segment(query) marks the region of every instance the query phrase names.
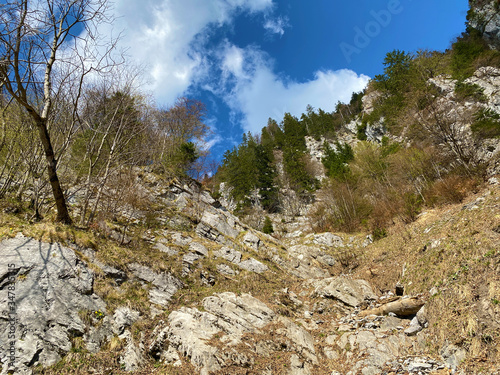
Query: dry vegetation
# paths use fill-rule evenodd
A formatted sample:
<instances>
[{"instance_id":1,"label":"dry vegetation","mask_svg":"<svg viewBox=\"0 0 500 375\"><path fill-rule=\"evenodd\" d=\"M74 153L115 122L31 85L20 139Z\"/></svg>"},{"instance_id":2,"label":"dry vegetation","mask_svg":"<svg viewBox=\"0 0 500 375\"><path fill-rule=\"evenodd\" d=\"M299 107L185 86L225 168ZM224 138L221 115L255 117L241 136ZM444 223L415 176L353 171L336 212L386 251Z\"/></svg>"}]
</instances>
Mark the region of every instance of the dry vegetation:
<instances>
[{"instance_id":1,"label":"dry vegetation","mask_svg":"<svg viewBox=\"0 0 500 375\"><path fill-rule=\"evenodd\" d=\"M466 196L464 191L457 199L463 202L429 208L409 224L396 217L394 225L388 227L387 236L364 248L350 247L336 249L329 252L338 262L330 270L332 274L351 273L355 277L368 280L380 293L392 290L398 281L404 284L407 294L426 293L430 326L428 347L430 354L437 356L445 341L463 346L472 354L465 365L470 373L487 372L498 360L500 302L500 192L498 185L475 187L479 192ZM215 293L229 291L239 294L249 293L265 303L278 314L299 320L303 311L292 304L282 292L285 287L299 294L308 287L272 262L269 255L245 249L246 255L256 257L268 265L272 272L260 275L244 271L235 276L223 276L216 271L216 266L225 260L208 257L200 261L197 268L187 276L181 277L181 259L189 247L173 244L161 225L132 224L127 232L132 241L127 245L108 239L109 232L101 228L83 229L52 223L47 219L34 223L24 219L26 210L21 206L4 201L0 215L0 238L13 237L18 231L37 239L50 242L60 242L76 249L93 248L98 260L127 272L127 263L138 262L159 271L168 271L181 278L186 287L175 295L169 308L153 319L144 319L134 324L131 330L138 339L143 332L147 344L153 329L160 320L166 320L169 313L184 306L199 308L202 299ZM126 373L120 368L119 359L124 350L124 341L114 338L97 355L87 352L82 341L76 337L71 353L55 366L47 369L36 369L37 374L87 374L95 371L112 374ZM91 265L96 274L95 291L108 303L108 313L112 313L116 307L126 305L140 312L146 317L150 315L147 290L139 283L129 280L117 288L113 280L106 278L97 266ZM256 360L251 369L231 365L220 374L257 373L261 370L270 369L277 374L289 371L290 357L285 348L272 350L270 357ZM163 373L184 375L195 373L194 367L183 359L184 366L180 369L165 365L150 358L138 374ZM259 335L245 337L243 342L254 345L261 341L278 343L287 341L285 337L263 333ZM154 249L149 239L159 240L178 251L179 255L171 256ZM261 240L283 257L288 255L278 244L262 234ZM209 286L202 283L200 276L202 271L215 277L215 286ZM455 192L470 182L459 180L449 181ZM314 370L319 374L328 374L326 361ZM221 246L202 241L210 253ZM301 299L312 305L318 301L305 294ZM175 215L181 213L166 207L163 215ZM356 244L368 233L355 233ZM339 318L337 308L329 308L327 312ZM106 222L107 227L119 228L118 223ZM434 286L436 294L428 294ZM181 232L186 237L193 232ZM314 335L326 334L313 331Z\"/></svg>"},{"instance_id":2,"label":"dry vegetation","mask_svg":"<svg viewBox=\"0 0 500 375\"><path fill-rule=\"evenodd\" d=\"M427 308L430 326L428 345L431 353L437 355L445 342L466 347L470 356L465 365L467 373L488 373L500 360L500 302L500 189L498 185L485 187L481 192L470 196L462 203L428 210L420 215L414 224L394 226L387 237L374 243L367 248L355 275L369 281L381 291L393 290L397 282L403 283L407 294L425 293L428 297Z\"/></svg>"}]
</instances>

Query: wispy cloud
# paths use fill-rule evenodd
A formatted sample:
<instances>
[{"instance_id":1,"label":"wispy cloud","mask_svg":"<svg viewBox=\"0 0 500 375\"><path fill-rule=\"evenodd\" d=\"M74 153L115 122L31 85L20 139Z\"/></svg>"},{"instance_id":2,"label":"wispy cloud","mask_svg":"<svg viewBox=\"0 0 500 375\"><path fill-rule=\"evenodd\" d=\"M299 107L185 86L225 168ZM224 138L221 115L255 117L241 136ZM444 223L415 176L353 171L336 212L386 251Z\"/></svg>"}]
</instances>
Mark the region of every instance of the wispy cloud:
<instances>
[{"instance_id":1,"label":"wispy cloud","mask_svg":"<svg viewBox=\"0 0 500 375\"><path fill-rule=\"evenodd\" d=\"M135 0L116 0L115 9L117 21L113 29L126 31L120 42L121 47L126 48L131 58L145 68L149 90L161 105L173 104L178 96L186 95L189 88L209 89L229 106L233 125L240 125L246 131L258 132L267 122L268 116L280 120L286 111L299 116L308 104L329 111L334 110L337 101L349 101L352 92L363 89L369 78L349 70L317 70L308 81L299 81L284 77L275 71L272 58L256 45L243 47L232 44L227 40L214 45L210 38L217 28L231 25L237 16L244 13L261 15L264 28L272 35L284 35L286 28L290 27L288 19L275 14L275 5L271 0L144 0L139 3ZM208 140L206 147L210 148L219 143L223 134ZM103 25L102 33L109 36L113 31L110 25Z\"/></svg>"},{"instance_id":2,"label":"wispy cloud","mask_svg":"<svg viewBox=\"0 0 500 375\"><path fill-rule=\"evenodd\" d=\"M280 17L276 17L278 18L271 19L267 19L264 24L264 27L269 33L274 34L278 34L281 38L285 33L285 29L291 26L290 25L288 19L289 18Z\"/></svg>"},{"instance_id":3,"label":"wispy cloud","mask_svg":"<svg viewBox=\"0 0 500 375\"><path fill-rule=\"evenodd\" d=\"M208 151L217 144L219 143L224 139L219 135L214 135L214 136L207 140L203 142L199 145L202 150L207 151Z\"/></svg>"},{"instance_id":4,"label":"wispy cloud","mask_svg":"<svg viewBox=\"0 0 500 375\"><path fill-rule=\"evenodd\" d=\"M173 103L177 97L183 95L190 86L206 74L210 63L206 58L206 39L211 31L211 26L220 27L231 24L237 15L246 12L251 14L260 13L269 13L273 8L272 0L146 0L140 2L133 0L116 0L115 7L116 22L113 30L126 30L120 42L120 46L127 50L129 55L136 63L145 67L150 90L158 100L164 103ZM110 25L103 25L102 34L109 35L112 31Z\"/></svg>"},{"instance_id":5,"label":"wispy cloud","mask_svg":"<svg viewBox=\"0 0 500 375\"><path fill-rule=\"evenodd\" d=\"M358 92L364 89L369 80L367 75L359 75L350 70L344 69L336 71L328 70L318 70L310 80L301 82L285 78L274 72L272 60L266 53L254 47L250 47L243 49L226 43L224 49L225 53L221 55L220 64L223 76L227 78L212 86L213 91L224 99L233 112L233 117L240 119L241 124L245 131L258 132L266 125L269 117L281 120L286 112L298 116L305 111L308 104L326 111L334 111L337 101L348 102L353 92Z\"/></svg>"}]
</instances>

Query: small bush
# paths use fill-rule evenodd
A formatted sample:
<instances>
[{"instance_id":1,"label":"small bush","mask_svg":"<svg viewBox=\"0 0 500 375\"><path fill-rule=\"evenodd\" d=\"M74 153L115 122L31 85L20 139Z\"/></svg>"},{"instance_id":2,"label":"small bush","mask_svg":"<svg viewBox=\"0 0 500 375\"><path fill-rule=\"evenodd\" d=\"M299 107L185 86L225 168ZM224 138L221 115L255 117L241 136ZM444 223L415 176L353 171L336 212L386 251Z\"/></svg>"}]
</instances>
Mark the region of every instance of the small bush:
<instances>
[{"instance_id":1,"label":"small bush","mask_svg":"<svg viewBox=\"0 0 500 375\"><path fill-rule=\"evenodd\" d=\"M363 123L357 127L357 139L363 141L367 140L366 130L367 128L367 124L364 120Z\"/></svg>"},{"instance_id":2,"label":"small bush","mask_svg":"<svg viewBox=\"0 0 500 375\"><path fill-rule=\"evenodd\" d=\"M350 145L346 143L342 145L338 141L335 143L336 151L332 149L326 141L324 144L325 156L322 160L322 162L325 167L327 171L327 176L341 180L346 178L350 172L347 163L354 159L354 153Z\"/></svg>"},{"instance_id":3,"label":"small bush","mask_svg":"<svg viewBox=\"0 0 500 375\"><path fill-rule=\"evenodd\" d=\"M323 189L320 195L321 203L311 215L312 226L316 229L323 229L330 228L334 230L349 232L353 232L358 230L367 223L373 208L369 201L352 186L347 183L343 183L333 180Z\"/></svg>"},{"instance_id":4,"label":"small bush","mask_svg":"<svg viewBox=\"0 0 500 375\"><path fill-rule=\"evenodd\" d=\"M421 196L414 193L409 192L403 195L404 204L403 205L403 209L404 221L408 223L415 221L418 215L421 211L421 208L423 204L423 200Z\"/></svg>"},{"instance_id":5,"label":"small bush","mask_svg":"<svg viewBox=\"0 0 500 375\"><path fill-rule=\"evenodd\" d=\"M385 228L375 228L372 230L372 234L375 241L383 238L387 237L387 232Z\"/></svg>"},{"instance_id":6,"label":"small bush","mask_svg":"<svg viewBox=\"0 0 500 375\"><path fill-rule=\"evenodd\" d=\"M476 113L474 117L474 121L471 126L471 130L477 135L482 138L494 138L500 136L500 115L492 110L486 109L482 109Z\"/></svg>"},{"instance_id":7,"label":"small bush","mask_svg":"<svg viewBox=\"0 0 500 375\"><path fill-rule=\"evenodd\" d=\"M474 190L477 185L477 180L456 175L450 175L448 176L436 181L430 186L425 195L428 204L437 206L447 204L461 203L468 193Z\"/></svg>"},{"instance_id":8,"label":"small bush","mask_svg":"<svg viewBox=\"0 0 500 375\"><path fill-rule=\"evenodd\" d=\"M391 141L387 136L383 136L382 141L381 153L382 157L386 157L390 155L395 154L401 149L401 145L397 142L391 142Z\"/></svg>"},{"instance_id":9,"label":"small bush","mask_svg":"<svg viewBox=\"0 0 500 375\"><path fill-rule=\"evenodd\" d=\"M274 233L273 225L271 220L268 215L267 217L266 215L262 231L264 232L262 233L269 234Z\"/></svg>"},{"instance_id":10,"label":"small bush","mask_svg":"<svg viewBox=\"0 0 500 375\"><path fill-rule=\"evenodd\" d=\"M499 67L500 65L500 52L495 50L490 50L483 52L479 57L474 60L473 66L475 70L476 70L482 67Z\"/></svg>"},{"instance_id":11,"label":"small bush","mask_svg":"<svg viewBox=\"0 0 500 375\"><path fill-rule=\"evenodd\" d=\"M453 78L463 80L473 75L475 68L474 63L482 54L487 52L489 48L481 37L475 34L471 35L464 34L456 40L452 47L452 59L451 66L453 73Z\"/></svg>"},{"instance_id":12,"label":"small bush","mask_svg":"<svg viewBox=\"0 0 500 375\"><path fill-rule=\"evenodd\" d=\"M472 84L466 83L462 81L457 81L455 85L455 96L460 100L472 99L476 101L482 102L486 102L488 100L484 94L484 89L476 84Z\"/></svg>"}]
</instances>

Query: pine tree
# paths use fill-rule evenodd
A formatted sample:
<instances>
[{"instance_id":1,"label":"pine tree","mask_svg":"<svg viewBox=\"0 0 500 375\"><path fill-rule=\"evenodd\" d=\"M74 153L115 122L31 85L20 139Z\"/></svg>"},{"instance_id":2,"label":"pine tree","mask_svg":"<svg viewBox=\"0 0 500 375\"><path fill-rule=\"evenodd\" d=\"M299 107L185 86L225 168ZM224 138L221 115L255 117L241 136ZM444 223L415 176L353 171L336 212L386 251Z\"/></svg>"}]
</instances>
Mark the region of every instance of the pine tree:
<instances>
[{"instance_id":1,"label":"pine tree","mask_svg":"<svg viewBox=\"0 0 500 375\"><path fill-rule=\"evenodd\" d=\"M327 175L338 180L345 180L348 176L350 172L349 168L347 164L350 161L354 159L354 153L352 149L348 143L343 145L336 141L335 146L336 150L331 148L327 142L324 143L324 148L325 156L322 160L323 164L327 171Z\"/></svg>"},{"instance_id":2,"label":"pine tree","mask_svg":"<svg viewBox=\"0 0 500 375\"><path fill-rule=\"evenodd\" d=\"M307 173L305 166L304 159L307 150L305 140L307 133L305 126L295 117L286 112L284 117L283 124L284 133L283 156L284 169L291 183L291 187L300 194L313 191L315 189L316 183L315 179Z\"/></svg>"},{"instance_id":3,"label":"pine tree","mask_svg":"<svg viewBox=\"0 0 500 375\"><path fill-rule=\"evenodd\" d=\"M269 216L266 216L265 219L262 231L266 234L270 234L274 232L274 231L271 219L270 220Z\"/></svg>"},{"instance_id":4,"label":"pine tree","mask_svg":"<svg viewBox=\"0 0 500 375\"><path fill-rule=\"evenodd\" d=\"M223 164L221 169L225 179L232 188L231 194L233 199L246 205L251 203L249 199L252 192L256 189L260 197L260 202L265 209L272 211L277 209L277 190L274 184L276 173L273 167L272 159L272 147L267 147L267 149L259 142L257 137L249 133L244 134L242 143L236 148L224 155Z\"/></svg>"}]
</instances>

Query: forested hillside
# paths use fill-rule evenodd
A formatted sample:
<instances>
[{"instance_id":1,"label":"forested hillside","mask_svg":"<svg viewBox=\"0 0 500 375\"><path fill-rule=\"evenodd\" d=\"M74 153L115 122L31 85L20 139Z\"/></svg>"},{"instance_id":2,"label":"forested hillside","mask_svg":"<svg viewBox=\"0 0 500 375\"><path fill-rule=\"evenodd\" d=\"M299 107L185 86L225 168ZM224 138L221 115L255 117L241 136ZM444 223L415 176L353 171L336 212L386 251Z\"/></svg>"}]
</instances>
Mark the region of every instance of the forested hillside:
<instances>
[{"instance_id":1,"label":"forested hillside","mask_svg":"<svg viewBox=\"0 0 500 375\"><path fill-rule=\"evenodd\" d=\"M485 25L469 25L466 31L452 43L450 49L443 52L422 50L411 52L395 50L386 54L383 74L374 77L364 92L353 93L350 103L338 103L333 113L310 107L298 118L286 113L281 122L271 119L259 135L246 134L241 144L226 153L215 179L216 186L223 182L223 192L235 202L241 215L251 218L259 207L270 213L292 216L303 212L290 210L290 199L295 200L295 208L317 202L307 210L315 230L370 231L377 237L383 236L388 226L398 220L408 223L414 220L424 207L434 207L459 202L490 176L497 172L498 142L500 135L500 109L497 105L496 86L490 86L500 67L500 53L489 45L484 36ZM480 17L478 12L470 10L467 18L487 23L486 16Z\"/></svg>"}]
</instances>

